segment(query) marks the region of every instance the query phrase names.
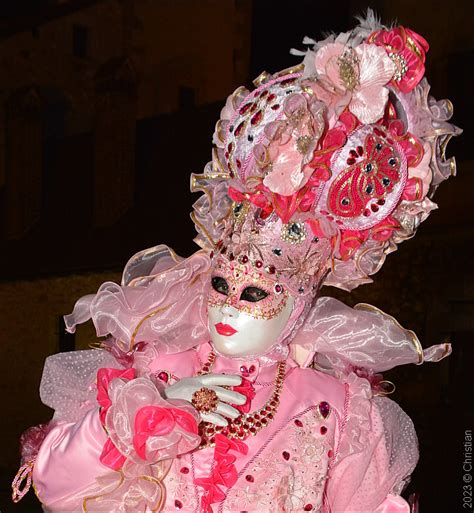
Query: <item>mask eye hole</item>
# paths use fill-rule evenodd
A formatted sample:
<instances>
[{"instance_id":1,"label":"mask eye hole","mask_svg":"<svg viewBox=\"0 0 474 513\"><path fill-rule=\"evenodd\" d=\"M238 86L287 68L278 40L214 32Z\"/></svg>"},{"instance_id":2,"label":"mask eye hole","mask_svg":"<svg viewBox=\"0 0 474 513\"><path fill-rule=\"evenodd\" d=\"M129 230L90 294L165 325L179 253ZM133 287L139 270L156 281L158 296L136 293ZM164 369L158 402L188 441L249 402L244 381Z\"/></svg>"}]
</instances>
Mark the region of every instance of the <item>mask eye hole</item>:
<instances>
[{"instance_id":1,"label":"mask eye hole","mask_svg":"<svg viewBox=\"0 0 474 513\"><path fill-rule=\"evenodd\" d=\"M215 276L216 277L212 277L211 282L212 286L215 291L219 293L227 296L229 291L229 287L227 282L225 279L221 277Z\"/></svg>"},{"instance_id":2,"label":"mask eye hole","mask_svg":"<svg viewBox=\"0 0 474 513\"><path fill-rule=\"evenodd\" d=\"M268 293L261 289L256 287L246 287L242 292L240 298L240 300L242 300L250 302L256 302L260 301L264 299L268 296Z\"/></svg>"}]
</instances>

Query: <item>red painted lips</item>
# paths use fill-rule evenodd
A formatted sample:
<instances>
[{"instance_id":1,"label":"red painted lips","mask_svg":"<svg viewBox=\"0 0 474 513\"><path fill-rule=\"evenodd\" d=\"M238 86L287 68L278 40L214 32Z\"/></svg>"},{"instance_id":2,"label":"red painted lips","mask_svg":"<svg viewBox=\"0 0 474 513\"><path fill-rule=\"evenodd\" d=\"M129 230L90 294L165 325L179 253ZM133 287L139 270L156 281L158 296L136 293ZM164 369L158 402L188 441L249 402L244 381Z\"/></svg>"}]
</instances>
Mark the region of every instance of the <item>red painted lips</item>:
<instances>
[{"instance_id":1,"label":"red painted lips","mask_svg":"<svg viewBox=\"0 0 474 513\"><path fill-rule=\"evenodd\" d=\"M214 325L217 332L221 335L226 336L230 336L236 333L237 331L229 325L220 323Z\"/></svg>"}]
</instances>

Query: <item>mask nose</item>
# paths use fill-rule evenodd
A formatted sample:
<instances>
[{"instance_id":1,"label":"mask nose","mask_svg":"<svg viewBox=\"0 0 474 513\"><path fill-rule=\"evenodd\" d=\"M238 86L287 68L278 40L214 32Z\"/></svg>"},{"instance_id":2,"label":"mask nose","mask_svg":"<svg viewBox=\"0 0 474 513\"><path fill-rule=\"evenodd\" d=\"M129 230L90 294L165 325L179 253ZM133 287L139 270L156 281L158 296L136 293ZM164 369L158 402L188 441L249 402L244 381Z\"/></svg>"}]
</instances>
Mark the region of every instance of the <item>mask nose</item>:
<instances>
[{"instance_id":1,"label":"mask nose","mask_svg":"<svg viewBox=\"0 0 474 513\"><path fill-rule=\"evenodd\" d=\"M220 310L221 313L223 317L227 317L234 318L238 317L239 313L237 309L226 302L222 306Z\"/></svg>"}]
</instances>

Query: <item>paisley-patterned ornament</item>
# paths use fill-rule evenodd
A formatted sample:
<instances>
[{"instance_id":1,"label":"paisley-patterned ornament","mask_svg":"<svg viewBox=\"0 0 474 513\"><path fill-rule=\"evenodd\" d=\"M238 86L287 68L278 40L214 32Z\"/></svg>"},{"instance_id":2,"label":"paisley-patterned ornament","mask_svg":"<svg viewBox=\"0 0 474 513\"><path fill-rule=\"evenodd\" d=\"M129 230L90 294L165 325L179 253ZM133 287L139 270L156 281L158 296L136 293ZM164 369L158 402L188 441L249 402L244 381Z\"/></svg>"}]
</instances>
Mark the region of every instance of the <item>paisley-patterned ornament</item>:
<instances>
[{"instance_id":1,"label":"paisley-patterned ornament","mask_svg":"<svg viewBox=\"0 0 474 513\"><path fill-rule=\"evenodd\" d=\"M364 125L350 134L344 147L335 153L331 161L332 177L325 185L318 204L321 213L337 223L343 230L362 230L371 228L390 215L399 201L407 180L407 165L406 158L401 147L391 135L380 125Z\"/></svg>"}]
</instances>

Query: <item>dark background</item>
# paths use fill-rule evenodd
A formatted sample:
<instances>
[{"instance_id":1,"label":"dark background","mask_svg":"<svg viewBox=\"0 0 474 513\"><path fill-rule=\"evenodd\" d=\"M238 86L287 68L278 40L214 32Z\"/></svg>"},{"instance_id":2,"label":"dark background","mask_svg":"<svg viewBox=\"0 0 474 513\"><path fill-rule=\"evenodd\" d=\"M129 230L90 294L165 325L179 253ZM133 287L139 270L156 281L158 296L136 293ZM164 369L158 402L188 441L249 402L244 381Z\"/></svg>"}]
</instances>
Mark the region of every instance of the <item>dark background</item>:
<instances>
[{"instance_id":1,"label":"dark background","mask_svg":"<svg viewBox=\"0 0 474 513\"><path fill-rule=\"evenodd\" d=\"M462 511L462 473L464 431L474 427L471 375L474 326L474 274L472 268L473 216L472 112L473 2L404 1L352 1L182 0L21 0L0 3L0 301L2 392L0 479L0 511L40 511L32 491L18 506L9 504L9 485L18 464L17 438L26 427L47 420L52 413L40 403L37 393L44 357L57 351L84 348L94 338L90 327L79 330L75 338L65 336L59 319L81 294L94 292L102 281L120 279L120 271L132 253L163 242L185 256L195 251L193 225L188 215L196 198L188 192L189 174L201 170L210 157L212 131L226 97L240 84L248 85L263 70L274 72L299 62L287 50L300 47L304 35L319 39L328 31L348 31L354 24L353 16L373 7L386 24L395 19L423 35L431 45L427 58L427 73L435 98L450 98L456 108L453 122L464 129L463 136L450 143L448 154L457 156L458 176L441 185L434 199L440 206L420 228L415 239L403 243L374 278L374 282L349 294L322 289L350 304L369 301L417 333L424 346L451 340L454 353L441 363L395 369L385 375L398 385L394 397L413 419L419 436L421 459L406 493L420 492L421 513Z\"/></svg>"}]
</instances>

